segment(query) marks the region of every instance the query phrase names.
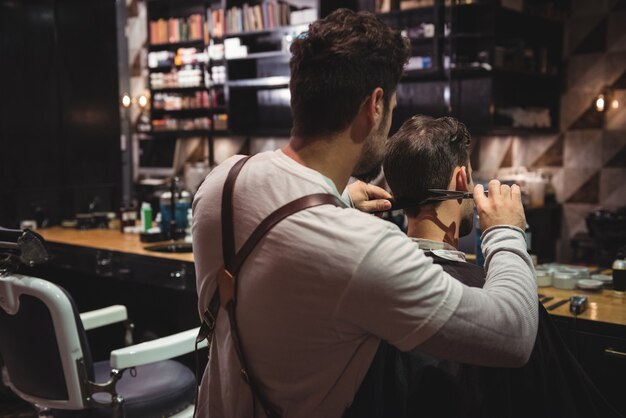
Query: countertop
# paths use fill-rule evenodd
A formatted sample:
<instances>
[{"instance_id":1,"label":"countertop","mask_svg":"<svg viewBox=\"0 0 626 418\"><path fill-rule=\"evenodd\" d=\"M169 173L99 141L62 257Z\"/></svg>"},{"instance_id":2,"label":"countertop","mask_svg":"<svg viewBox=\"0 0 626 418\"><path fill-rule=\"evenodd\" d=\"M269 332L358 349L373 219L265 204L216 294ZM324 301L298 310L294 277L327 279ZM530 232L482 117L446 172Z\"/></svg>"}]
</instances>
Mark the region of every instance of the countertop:
<instances>
[{"instance_id":1,"label":"countertop","mask_svg":"<svg viewBox=\"0 0 626 418\"><path fill-rule=\"evenodd\" d=\"M626 292L618 292L611 289L593 290L584 290L580 289L570 290L563 290L552 287L539 287L537 293L555 298L543 304L547 307L556 302L562 299L568 299L574 295L580 295L587 296L588 300L587 309L581 314L576 317L580 319L595 321L626 326ZM569 312L569 303L566 303L553 310L549 311L550 314L558 316L571 318L575 317Z\"/></svg>"},{"instance_id":2,"label":"countertop","mask_svg":"<svg viewBox=\"0 0 626 418\"><path fill-rule=\"evenodd\" d=\"M193 253L175 254L146 251L143 247L157 243L141 243L137 234L124 234L116 230L105 230L101 229L83 230L68 229L59 227L50 228L37 230L48 242L113 251L151 257L189 262L194 262ZM626 326L626 294L622 292L616 292L610 289L604 289L599 291L579 290L562 290L551 287L539 287L538 293L548 296L552 296L554 299L546 303L546 307L562 299L567 299L574 295L584 295L588 297L588 308L577 318ZM573 316L569 311L569 304L567 303L549 312L553 315L572 318Z\"/></svg>"},{"instance_id":3,"label":"countertop","mask_svg":"<svg viewBox=\"0 0 626 418\"><path fill-rule=\"evenodd\" d=\"M138 235L134 234L124 234L116 230L95 229L87 230L80 230L57 227L36 230L47 242L54 243L85 247L151 257L189 262L194 262L193 253L162 253L144 250L144 247L159 244L157 243L145 243L141 242Z\"/></svg>"}]
</instances>

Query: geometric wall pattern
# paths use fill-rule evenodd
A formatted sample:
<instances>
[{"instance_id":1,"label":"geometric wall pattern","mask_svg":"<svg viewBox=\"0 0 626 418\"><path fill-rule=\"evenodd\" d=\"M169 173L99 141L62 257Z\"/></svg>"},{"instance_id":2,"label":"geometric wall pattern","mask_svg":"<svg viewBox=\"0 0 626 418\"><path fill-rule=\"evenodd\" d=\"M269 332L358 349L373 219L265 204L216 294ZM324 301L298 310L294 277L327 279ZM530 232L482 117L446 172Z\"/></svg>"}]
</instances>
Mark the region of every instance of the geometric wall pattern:
<instances>
[{"instance_id":1,"label":"geometric wall pattern","mask_svg":"<svg viewBox=\"0 0 626 418\"><path fill-rule=\"evenodd\" d=\"M584 219L588 213L599 207L613 210L626 204L626 0L572 0L571 13L565 25L565 37L564 84L561 98L560 133L553 135L514 137L481 137L479 144L479 156L480 172L487 177L492 176L498 168L521 165L551 173L557 199L563 206L562 245L559 258L567 259L568 247L566 243L575 234L586 230ZM616 110L608 102L606 111L602 113L595 110L595 98L608 88L620 105Z\"/></svg>"}]
</instances>

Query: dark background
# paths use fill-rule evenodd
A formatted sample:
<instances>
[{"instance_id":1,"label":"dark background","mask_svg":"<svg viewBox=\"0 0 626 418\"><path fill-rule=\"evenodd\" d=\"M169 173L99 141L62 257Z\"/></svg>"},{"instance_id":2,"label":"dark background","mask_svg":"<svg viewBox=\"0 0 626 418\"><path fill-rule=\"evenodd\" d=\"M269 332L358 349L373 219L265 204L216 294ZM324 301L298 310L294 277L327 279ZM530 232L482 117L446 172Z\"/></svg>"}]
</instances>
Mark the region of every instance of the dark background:
<instances>
[{"instance_id":1,"label":"dark background","mask_svg":"<svg viewBox=\"0 0 626 418\"><path fill-rule=\"evenodd\" d=\"M121 179L120 126L118 99L118 83L115 2L111 0L36 0L22 1L0 0L0 176L0 226L17 227L21 219L49 218L52 224L86 210L90 202L95 202L95 210L113 210L119 208Z\"/></svg>"}]
</instances>

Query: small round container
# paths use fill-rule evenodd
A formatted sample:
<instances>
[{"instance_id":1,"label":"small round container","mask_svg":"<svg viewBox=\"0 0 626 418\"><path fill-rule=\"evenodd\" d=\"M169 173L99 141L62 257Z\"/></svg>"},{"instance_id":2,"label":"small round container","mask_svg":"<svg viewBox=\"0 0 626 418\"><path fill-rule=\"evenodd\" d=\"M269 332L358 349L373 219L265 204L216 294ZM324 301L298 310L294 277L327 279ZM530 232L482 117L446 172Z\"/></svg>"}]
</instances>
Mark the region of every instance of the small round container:
<instances>
[{"instance_id":1,"label":"small round container","mask_svg":"<svg viewBox=\"0 0 626 418\"><path fill-rule=\"evenodd\" d=\"M603 285L608 286L612 285L613 280L612 276L608 275L600 274L593 274L595 275L591 275L591 279L596 280L597 280L603 283Z\"/></svg>"},{"instance_id":2,"label":"small round container","mask_svg":"<svg viewBox=\"0 0 626 418\"><path fill-rule=\"evenodd\" d=\"M572 274L575 278L579 280L584 279L589 279L590 275L589 276L589 271L588 269L584 267L572 266L564 266L560 268L559 267L558 272L560 272Z\"/></svg>"},{"instance_id":3,"label":"small round container","mask_svg":"<svg viewBox=\"0 0 626 418\"><path fill-rule=\"evenodd\" d=\"M543 287L552 286L553 280L552 274L549 270L541 269L536 269L535 271L535 275L538 288L539 287Z\"/></svg>"},{"instance_id":4,"label":"small round container","mask_svg":"<svg viewBox=\"0 0 626 418\"><path fill-rule=\"evenodd\" d=\"M581 289L590 290L600 290L604 284L600 281L591 279L582 279L577 282L577 287Z\"/></svg>"},{"instance_id":5,"label":"small round container","mask_svg":"<svg viewBox=\"0 0 626 418\"><path fill-rule=\"evenodd\" d=\"M560 269L558 268L562 266L562 265L554 263L545 263L537 265L537 268L542 270L546 270L552 274L552 275Z\"/></svg>"},{"instance_id":6,"label":"small round container","mask_svg":"<svg viewBox=\"0 0 626 418\"><path fill-rule=\"evenodd\" d=\"M552 281L552 285L556 288L560 289L569 290L575 289L578 279L574 274L565 272L558 272L554 274Z\"/></svg>"}]
</instances>

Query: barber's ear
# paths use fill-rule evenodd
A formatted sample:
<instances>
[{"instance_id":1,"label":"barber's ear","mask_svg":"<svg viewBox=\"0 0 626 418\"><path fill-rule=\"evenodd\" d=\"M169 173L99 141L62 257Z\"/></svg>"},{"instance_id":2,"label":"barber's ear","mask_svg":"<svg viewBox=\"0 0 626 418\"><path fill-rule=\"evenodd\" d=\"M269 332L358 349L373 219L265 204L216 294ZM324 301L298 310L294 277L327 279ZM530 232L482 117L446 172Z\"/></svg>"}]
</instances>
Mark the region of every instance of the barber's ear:
<instances>
[{"instance_id":1,"label":"barber's ear","mask_svg":"<svg viewBox=\"0 0 626 418\"><path fill-rule=\"evenodd\" d=\"M467 177L467 170L465 166L461 166L457 171L455 181L456 179L456 191L461 191L465 192L469 191L469 185L470 181Z\"/></svg>"},{"instance_id":2,"label":"barber's ear","mask_svg":"<svg viewBox=\"0 0 626 418\"><path fill-rule=\"evenodd\" d=\"M384 93L382 88L376 88L374 91L374 95L376 103L376 111L378 116L382 118L384 113Z\"/></svg>"},{"instance_id":3,"label":"barber's ear","mask_svg":"<svg viewBox=\"0 0 626 418\"><path fill-rule=\"evenodd\" d=\"M367 109L368 116L371 118L372 122L382 119L384 112L384 93L382 88L378 87L374 89L365 104Z\"/></svg>"}]
</instances>

